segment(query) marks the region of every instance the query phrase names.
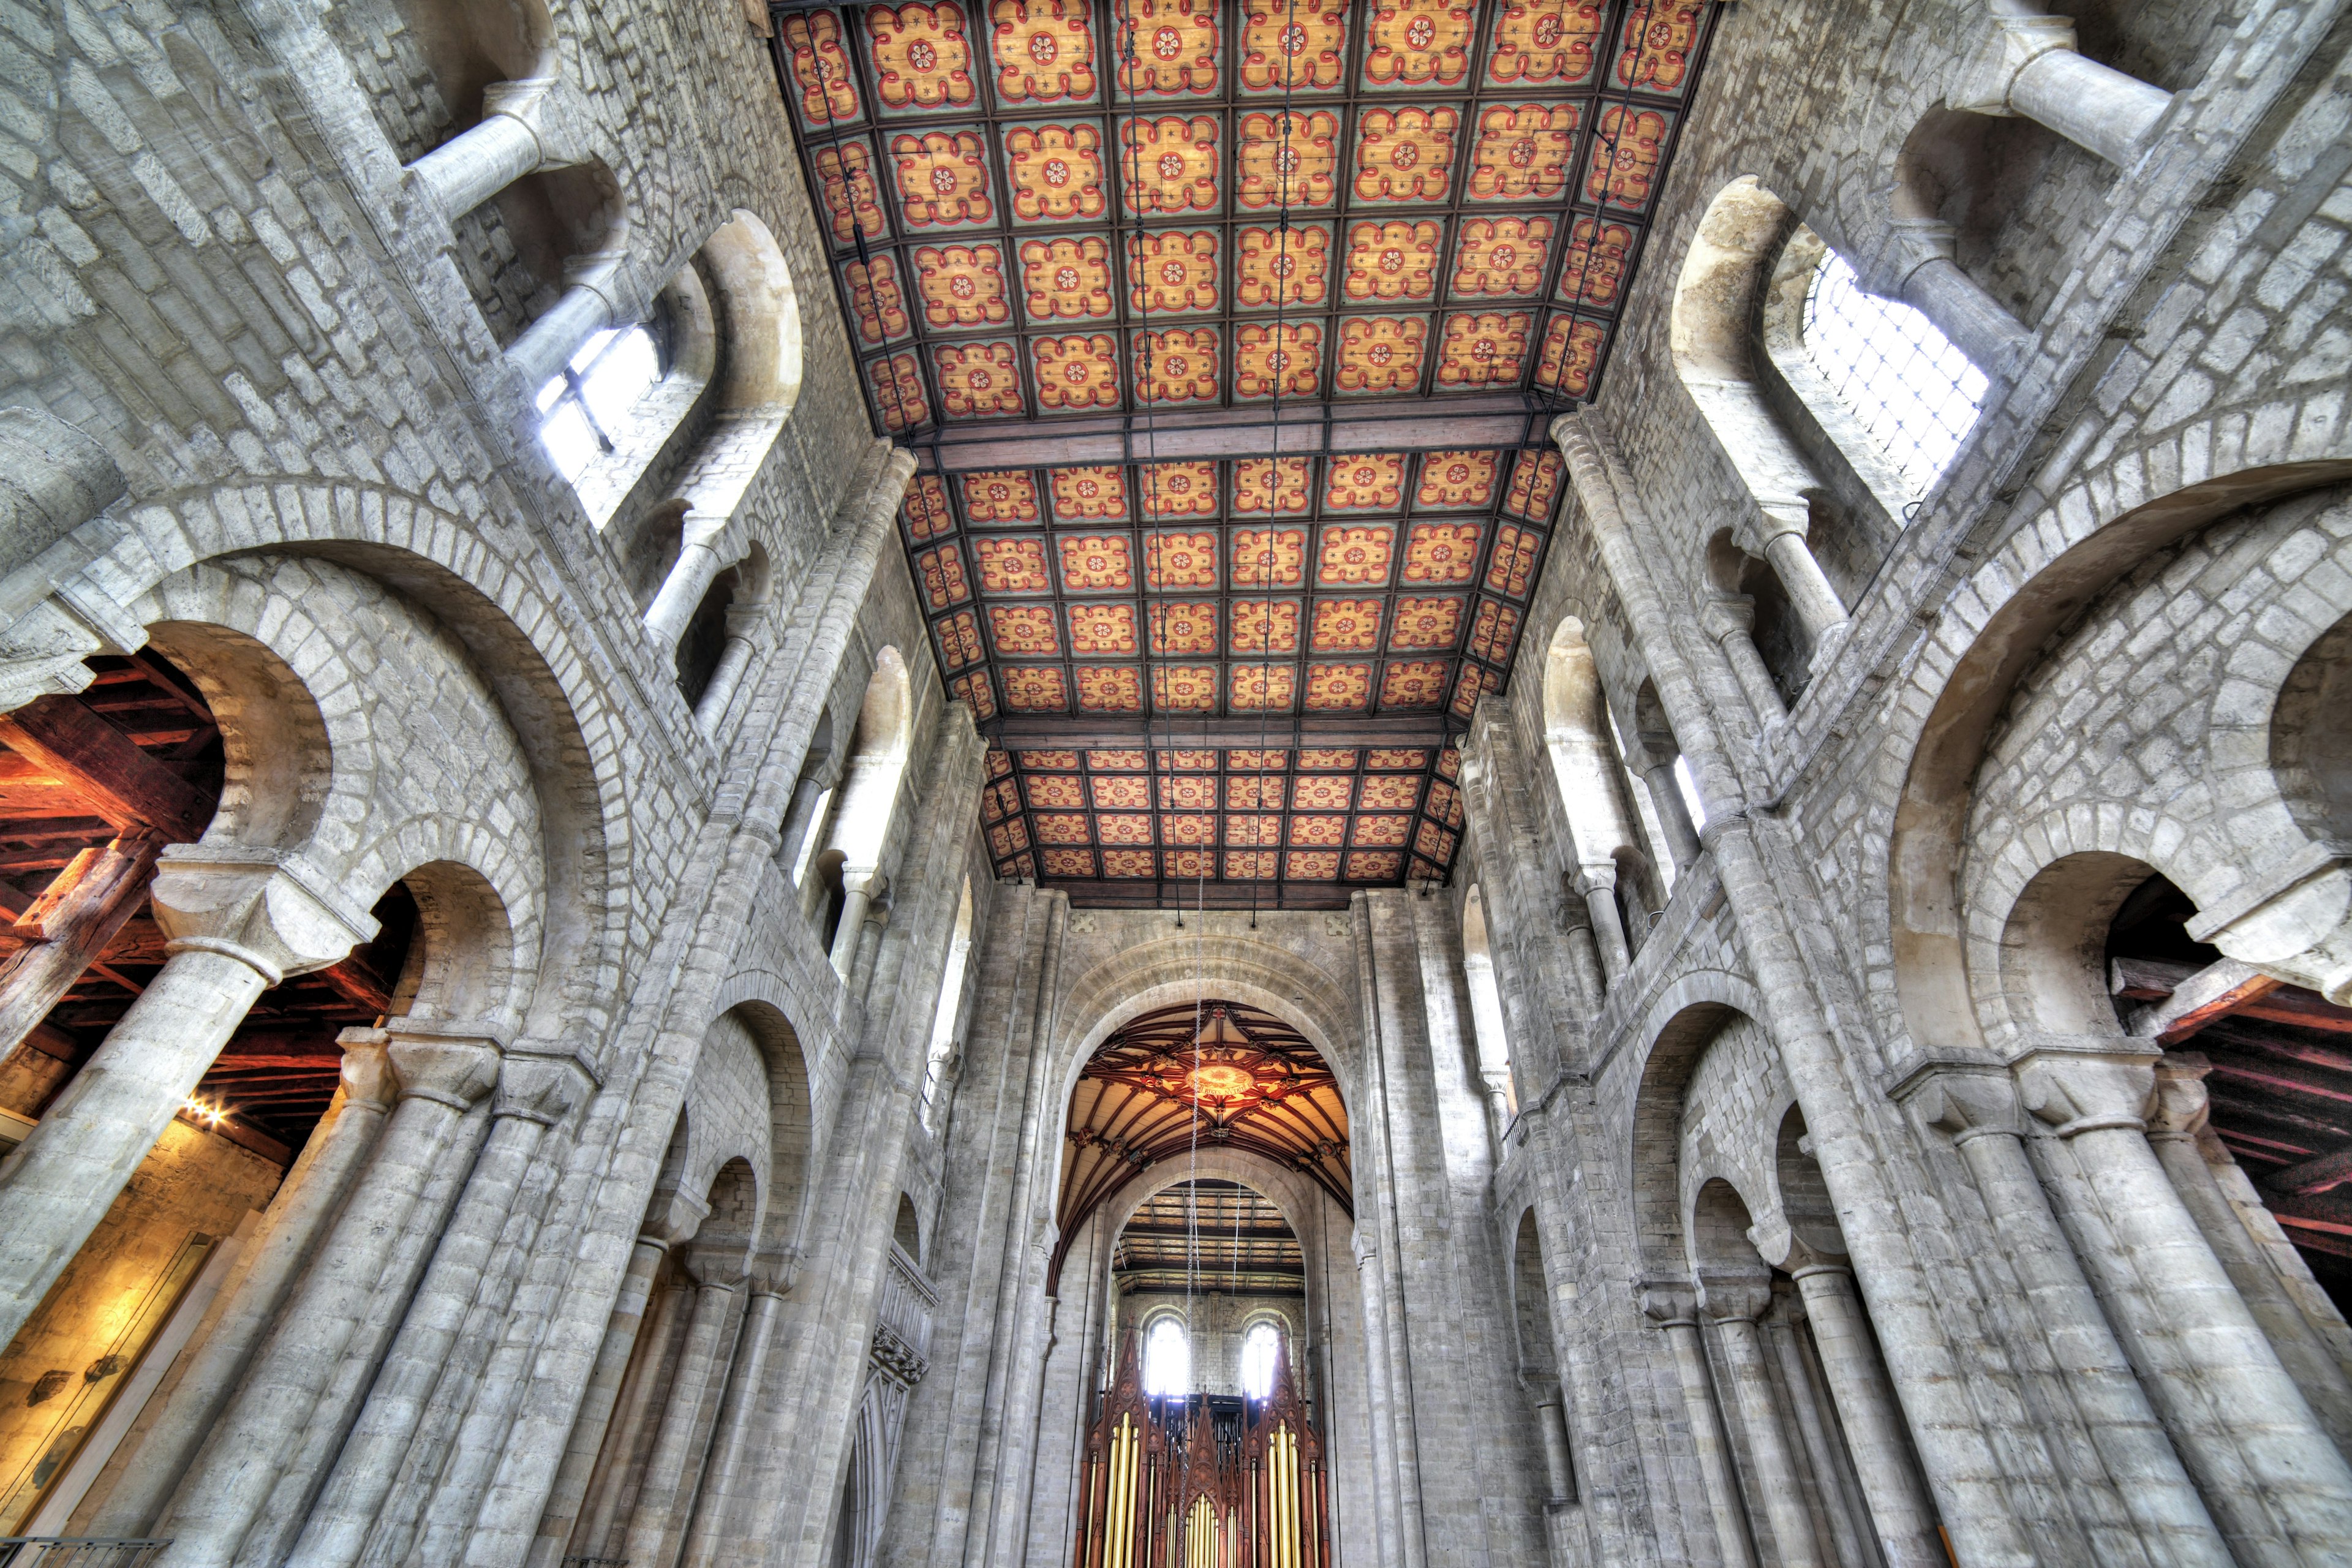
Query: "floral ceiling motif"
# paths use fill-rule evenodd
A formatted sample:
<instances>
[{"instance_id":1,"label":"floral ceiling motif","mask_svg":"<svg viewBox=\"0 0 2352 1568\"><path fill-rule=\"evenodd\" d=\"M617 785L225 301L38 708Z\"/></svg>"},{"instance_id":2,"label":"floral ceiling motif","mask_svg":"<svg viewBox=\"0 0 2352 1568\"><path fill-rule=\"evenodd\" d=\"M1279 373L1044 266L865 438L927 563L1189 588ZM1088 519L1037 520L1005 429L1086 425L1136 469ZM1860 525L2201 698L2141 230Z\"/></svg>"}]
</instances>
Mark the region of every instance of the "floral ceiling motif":
<instances>
[{"instance_id":1,"label":"floral ceiling motif","mask_svg":"<svg viewBox=\"0 0 2352 1568\"><path fill-rule=\"evenodd\" d=\"M1303 404L1377 415L1503 395L1533 414L1590 397L1603 371L1714 19L1710 0L1535 0L1452 4L1275 0L914 0L780 12L775 50L876 426L921 448L940 436L1124 418L1129 452L1150 457L1157 417L1272 416ZM1512 447L965 471L929 459L908 496L903 535L947 681L991 731L1020 726L1224 722L1211 773L1294 800L1326 773L1304 761L1352 749L1242 745L1231 725L1263 719L1285 740L1295 721L1420 721L1415 745L1351 750L1420 753L1418 792L1398 831L1338 807L1335 827L1285 804L1273 826L1202 805L1198 822L1114 784L1177 779L1175 741L1150 748L1136 773L1015 743L992 756L987 828L1000 871L1102 889L1118 881L1265 883L1273 900L1446 872L1461 821L1442 763L1476 699L1507 679L1558 504L1557 458ZM1076 797L1048 816L1031 784Z\"/></svg>"}]
</instances>

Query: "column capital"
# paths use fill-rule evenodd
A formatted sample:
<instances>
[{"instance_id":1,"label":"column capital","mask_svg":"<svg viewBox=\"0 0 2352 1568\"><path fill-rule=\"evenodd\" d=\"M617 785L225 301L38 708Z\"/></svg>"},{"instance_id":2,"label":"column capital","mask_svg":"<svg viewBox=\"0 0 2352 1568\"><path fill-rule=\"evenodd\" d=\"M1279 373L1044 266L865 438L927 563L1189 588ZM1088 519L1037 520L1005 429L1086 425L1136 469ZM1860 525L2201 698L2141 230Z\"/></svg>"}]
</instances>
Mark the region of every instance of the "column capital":
<instances>
[{"instance_id":1,"label":"column capital","mask_svg":"<svg viewBox=\"0 0 2352 1568\"><path fill-rule=\"evenodd\" d=\"M1634 1280L1633 1289L1639 1310L1661 1329L1696 1324L1696 1291L1690 1280L1672 1278L1646 1278Z\"/></svg>"},{"instance_id":2,"label":"column capital","mask_svg":"<svg viewBox=\"0 0 2352 1568\"><path fill-rule=\"evenodd\" d=\"M153 916L167 938L166 952L209 951L235 958L257 970L268 984L333 964L379 931L379 923L297 854L273 848L252 848L232 845L174 845L163 850L151 891Z\"/></svg>"},{"instance_id":3,"label":"column capital","mask_svg":"<svg viewBox=\"0 0 2352 1568\"><path fill-rule=\"evenodd\" d=\"M1756 612L1754 597L1744 595L1718 595L1710 596L1701 606L1700 616L1705 629L1718 641L1734 637L1746 637L1752 634Z\"/></svg>"},{"instance_id":4,"label":"column capital","mask_svg":"<svg viewBox=\"0 0 2352 1568\"><path fill-rule=\"evenodd\" d=\"M2150 1059L2037 1053L2019 1064L2017 1070L2021 1098L2026 1108L2063 1139L2095 1131L2118 1129L2145 1131L2155 1100L2155 1069Z\"/></svg>"},{"instance_id":5,"label":"column capital","mask_svg":"<svg viewBox=\"0 0 2352 1568\"><path fill-rule=\"evenodd\" d=\"M533 1121L549 1128L560 1124L593 1089L593 1081L583 1068L570 1060L517 1054L507 1057L499 1068L493 1110L494 1116Z\"/></svg>"},{"instance_id":6,"label":"column capital","mask_svg":"<svg viewBox=\"0 0 2352 1568\"><path fill-rule=\"evenodd\" d=\"M389 1056L385 1032L380 1029L353 1027L341 1030L336 1040L343 1052L341 1073L347 1105L365 1105L387 1111L398 1097L399 1079Z\"/></svg>"},{"instance_id":7,"label":"column capital","mask_svg":"<svg viewBox=\"0 0 2352 1568\"><path fill-rule=\"evenodd\" d=\"M2210 1119L2210 1099L2204 1080L2212 1069L2210 1060L2200 1052L2169 1053L2152 1066L2156 1080L2153 1108L2147 1119L2150 1138L2193 1141Z\"/></svg>"},{"instance_id":8,"label":"column capital","mask_svg":"<svg viewBox=\"0 0 2352 1568\"><path fill-rule=\"evenodd\" d=\"M2033 60L2054 50L2076 51L2078 45L2075 28L2070 18L2046 15L1994 15L1990 30L1983 35L1957 72L1948 102L1954 110L1993 116L2013 116L2019 112L2010 100L2018 79Z\"/></svg>"},{"instance_id":9,"label":"column capital","mask_svg":"<svg viewBox=\"0 0 2352 1568\"><path fill-rule=\"evenodd\" d=\"M1716 1322L1741 1321L1753 1322L1771 1305L1772 1292L1769 1271L1742 1269L1702 1270L1699 1275L1698 1307L1704 1318Z\"/></svg>"},{"instance_id":10,"label":"column capital","mask_svg":"<svg viewBox=\"0 0 2352 1568\"><path fill-rule=\"evenodd\" d=\"M2023 1133L2016 1081L2005 1072L1984 1068L1940 1068L1927 1072L1898 1091L1897 1098L1907 1103L1924 1124L1958 1146L1983 1136L2021 1137Z\"/></svg>"},{"instance_id":11,"label":"column capital","mask_svg":"<svg viewBox=\"0 0 2352 1568\"><path fill-rule=\"evenodd\" d=\"M458 1021L401 1017L388 1020L384 1027L388 1052L400 1080L402 1099L425 1099L464 1112L495 1087L504 1049L503 1033L479 1020Z\"/></svg>"}]
</instances>

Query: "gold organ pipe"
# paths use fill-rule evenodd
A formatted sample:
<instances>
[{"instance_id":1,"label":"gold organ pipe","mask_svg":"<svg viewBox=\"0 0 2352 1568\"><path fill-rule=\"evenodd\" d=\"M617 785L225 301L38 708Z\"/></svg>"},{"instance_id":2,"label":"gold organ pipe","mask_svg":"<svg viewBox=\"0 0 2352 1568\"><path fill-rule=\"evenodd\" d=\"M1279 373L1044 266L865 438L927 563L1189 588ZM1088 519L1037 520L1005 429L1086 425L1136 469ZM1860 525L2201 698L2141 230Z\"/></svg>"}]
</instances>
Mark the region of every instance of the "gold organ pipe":
<instances>
[{"instance_id":1,"label":"gold organ pipe","mask_svg":"<svg viewBox=\"0 0 2352 1568\"><path fill-rule=\"evenodd\" d=\"M1132 1484L1132 1458L1129 1418L1122 1417L1119 1426L1113 1434L1111 1445L1108 1510L1106 1525L1105 1568L1128 1568L1128 1513Z\"/></svg>"},{"instance_id":2,"label":"gold organ pipe","mask_svg":"<svg viewBox=\"0 0 2352 1568\"><path fill-rule=\"evenodd\" d=\"M1283 1544L1284 1568L1299 1568L1298 1448L1296 1436L1286 1425L1278 1435L1283 1455L1283 1470L1280 1503L1283 1512Z\"/></svg>"}]
</instances>

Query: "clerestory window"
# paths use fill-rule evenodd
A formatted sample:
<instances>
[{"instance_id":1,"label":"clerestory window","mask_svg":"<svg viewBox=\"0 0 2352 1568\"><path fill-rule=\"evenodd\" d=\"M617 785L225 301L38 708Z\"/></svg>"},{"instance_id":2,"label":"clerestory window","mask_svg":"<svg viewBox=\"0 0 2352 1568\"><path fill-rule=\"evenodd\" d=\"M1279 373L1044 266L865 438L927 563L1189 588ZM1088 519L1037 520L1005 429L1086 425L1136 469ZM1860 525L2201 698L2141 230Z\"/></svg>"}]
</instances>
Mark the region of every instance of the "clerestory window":
<instances>
[{"instance_id":1,"label":"clerestory window","mask_svg":"<svg viewBox=\"0 0 2352 1568\"><path fill-rule=\"evenodd\" d=\"M1801 335L1806 356L1826 379L1832 393L1916 493L1924 494L1950 465L1972 428L1990 388L1988 379L1926 316L1909 306L1864 291L1852 267L1833 250L1824 252L1808 289Z\"/></svg>"},{"instance_id":2,"label":"clerestory window","mask_svg":"<svg viewBox=\"0 0 2352 1568\"><path fill-rule=\"evenodd\" d=\"M1263 1400L1270 1397L1280 1342L1279 1330L1272 1322L1261 1321L1249 1328L1244 1338L1241 1359L1241 1380L1244 1394L1251 1399Z\"/></svg>"},{"instance_id":3,"label":"clerestory window","mask_svg":"<svg viewBox=\"0 0 2352 1568\"><path fill-rule=\"evenodd\" d=\"M560 373L540 388L536 400L541 417L541 437L547 452L564 479L574 480L601 455L613 453L633 406L663 375L661 347L646 325L605 330L592 336Z\"/></svg>"},{"instance_id":4,"label":"clerestory window","mask_svg":"<svg viewBox=\"0 0 2352 1568\"><path fill-rule=\"evenodd\" d=\"M1189 1394L1192 1381L1191 1345L1182 1323L1171 1317L1160 1320L1147 1334L1143 1363L1144 1392L1150 1395L1182 1396Z\"/></svg>"}]
</instances>

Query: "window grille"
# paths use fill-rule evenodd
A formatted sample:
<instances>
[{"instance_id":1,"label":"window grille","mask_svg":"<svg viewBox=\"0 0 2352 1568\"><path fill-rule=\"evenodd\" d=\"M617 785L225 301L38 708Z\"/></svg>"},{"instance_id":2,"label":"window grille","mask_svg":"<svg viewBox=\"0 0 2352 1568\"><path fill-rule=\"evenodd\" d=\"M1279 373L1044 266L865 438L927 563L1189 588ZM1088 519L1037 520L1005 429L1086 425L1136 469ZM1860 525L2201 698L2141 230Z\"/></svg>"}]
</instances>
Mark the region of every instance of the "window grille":
<instances>
[{"instance_id":1,"label":"window grille","mask_svg":"<svg viewBox=\"0 0 2352 1568\"><path fill-rule=\"evenodd\" d=\"M1927 318L1907 305L1867 294L1844 258L1831 251L1824 255L1808 289L1802 340L1807 356L1827 379L1833 393L1917 493L1924 494L1948 466L1975 423L1990 385L1986 377Z\"/></svg>"},{"instance_id":2,"label":"window grille","mask_svg":"<svg viewBox=\"0 0 2352 1568\"><path fill-rule=\"evenodd\" d=\"M557 468L567 480L574 479L599 456L614 450L614 433L621 429L630 409L662 376L660 346L646 325L606 330L591 336L562 371L541 387L535 402L541 416L541 441Z\"/></svg>"}]
</instances>

